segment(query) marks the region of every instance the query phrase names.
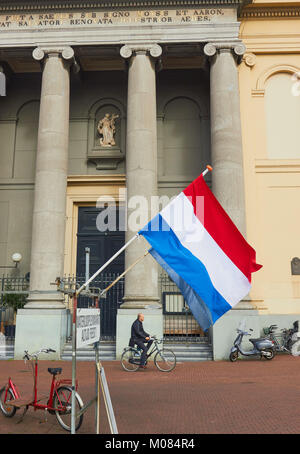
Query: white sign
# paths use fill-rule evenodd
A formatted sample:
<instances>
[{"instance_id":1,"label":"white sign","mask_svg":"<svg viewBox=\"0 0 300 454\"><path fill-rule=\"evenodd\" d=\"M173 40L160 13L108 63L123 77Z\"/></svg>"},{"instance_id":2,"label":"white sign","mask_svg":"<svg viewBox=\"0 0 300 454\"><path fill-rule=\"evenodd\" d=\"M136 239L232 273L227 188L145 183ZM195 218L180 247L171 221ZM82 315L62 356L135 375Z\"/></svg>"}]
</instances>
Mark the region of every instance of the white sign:
<instances>
[{"instance_id":1,"label":"white sign","mask_svg":"<svg viewBox=\"0 0 300 454\"><path fill-rule=\"evenodd\" d=\"M76 323L77 327L76 340L76 348L77 348L92 344L100 340L100 309L93 308L91 309L81 308L77 310L77 319Z\"/></svg>"}]
</instances>

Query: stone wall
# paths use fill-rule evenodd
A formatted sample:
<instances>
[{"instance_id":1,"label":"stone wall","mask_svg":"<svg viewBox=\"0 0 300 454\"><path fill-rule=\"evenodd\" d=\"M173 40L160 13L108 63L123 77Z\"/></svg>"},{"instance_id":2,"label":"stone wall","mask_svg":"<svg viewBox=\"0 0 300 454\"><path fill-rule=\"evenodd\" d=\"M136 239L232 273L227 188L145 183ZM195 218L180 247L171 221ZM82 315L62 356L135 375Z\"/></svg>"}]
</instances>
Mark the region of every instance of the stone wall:
<instances>
[{"instance_id":1,"label":"stone wall","mask_svg":"<svg viewBox=\"0 0 300 454\"><path fill-rule=\"evenodd\" d=\"M22 275L29 271L34 184L41 77L40 73L25 73L12 76L6 97L1 98L0 113L0 207L1 211L0 226L0 264L12 265L11 258L12 253L18 251L24 256L19 268ZM207 74L202 70L181 70L161 70L157 75L157 119L158 141L158 175L159 195L173 196L189 184L203 169L210 160L209 85ZM84 72L78 76L72 75L71 82L69 150L69 175L83 175L125 174L125 161L120 161L115 169L97 170L95 163L87 159L88 151L99 138L95 132L95 122L106 110L119 112L120 118L117 122L116 143L125 154L127 75L125 71L104 71L102 72Z\"/></svg>"}]
</instances>

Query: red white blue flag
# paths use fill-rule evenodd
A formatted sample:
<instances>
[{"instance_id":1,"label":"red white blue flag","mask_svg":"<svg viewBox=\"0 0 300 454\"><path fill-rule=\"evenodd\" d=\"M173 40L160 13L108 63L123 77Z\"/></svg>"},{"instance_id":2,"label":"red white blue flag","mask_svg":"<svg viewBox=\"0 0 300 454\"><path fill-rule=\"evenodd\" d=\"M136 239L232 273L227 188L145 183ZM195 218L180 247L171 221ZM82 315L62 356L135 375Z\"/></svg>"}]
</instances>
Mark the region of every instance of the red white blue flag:
<instances>
[{"instance_id":1,"label":"red white blue flag","mask_svg":"<svg viewBox=\"0 0 300 454\"><path fill-rule=\"evenodd\" d=\"M248 294L251 287L251 274L260 269L263 265L256 264L256 252L247 242L207 186L201 174L138 233L143 235L152 246L150 253L165 270L181 291L195 318L204 331Z\"/></svg>"}]
</instances>

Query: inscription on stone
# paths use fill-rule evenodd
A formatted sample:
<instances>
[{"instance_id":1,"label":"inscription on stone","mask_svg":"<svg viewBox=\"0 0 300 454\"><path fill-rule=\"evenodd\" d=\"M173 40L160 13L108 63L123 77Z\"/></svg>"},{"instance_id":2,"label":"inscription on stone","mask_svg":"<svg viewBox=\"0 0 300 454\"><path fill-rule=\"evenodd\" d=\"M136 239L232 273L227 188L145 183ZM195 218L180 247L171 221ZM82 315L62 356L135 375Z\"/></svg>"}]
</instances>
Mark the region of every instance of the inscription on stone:
<instances>
[{"instance_id":1,"label":"inscription on stone","mask_svg":"<svg viewBox=\"0 0 300 454\"><path fill-rule=\"evenodd\" d=\"M230 22L236 19L236 13L235 9L229 8L205 8L203 9L184 9L158 10L131 10L109 11L76 12L37 14L0 15L0 29L31 29L65 27L76 27L120 25L163 25L174 24L203 23Z\"/></svg>"}]
</instances>

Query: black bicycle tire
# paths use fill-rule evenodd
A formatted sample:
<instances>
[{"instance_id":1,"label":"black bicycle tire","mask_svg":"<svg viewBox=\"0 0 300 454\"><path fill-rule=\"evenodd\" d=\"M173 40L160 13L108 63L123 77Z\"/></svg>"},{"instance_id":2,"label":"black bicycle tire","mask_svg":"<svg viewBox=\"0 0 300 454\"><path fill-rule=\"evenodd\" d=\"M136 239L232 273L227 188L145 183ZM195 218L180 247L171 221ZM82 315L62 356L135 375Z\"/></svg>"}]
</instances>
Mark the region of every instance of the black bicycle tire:
<instances>
[{"instance_id":1,"label":"black bicycle tire","mask_svg":"<svg viewBox=\"0 0 300 454\"><path fill-rule=\"evenodd\" d=\"M158 370L162 371L163 372L171 372L176 367L177 359L175 353L170 349L164 349L164 348L162 349L157 351L157 352L154 358L154 363ZM158 355L160 355L160 352L166 352L166 351L171 353L173 356L175 360L173 366L169 369L168 370L162 369L158 366L157 361Z\"/></svg>"},{"instance_id":2,"label":"black bicycle tire","mask_svg":"<svg viewBox=\"0 0 300 454\"><path fill-rule=\"evenodd\" d=\"M56 389L55 391L53 403L53 408L55 408L58 400L58 396L57 394L61 389L65 389L71 392L72 394L72 388L68 386L63 385ZM55 415L58 422L63 429L70 432L71 430L71 425L69 426L62 421L60 417L59 410L55 410ZM75 426L75 431L77 431L80 427L82 423L83 419L83 413L78 419L78 421ZM75 397L77 401L80 408L80 410L83 406L82 400L78 393L76 391Z\"/></svg>"},{"instance_id":3,"label":"black bicycle tire","mask_svg":"<svg viewBox=\"0 0 300 454\"><path fill-rule=\"evenodd\" d=\"M139 364L135 364L131 363L132 365L137 367L131 369L127 369L123 363L123 358L126 353L133 352L137 352L138 354L138 350L133 348L128 348L122 353L121 360L121 364L124 370L128 372L134 372L138 370L139 368Z\"/></svg>"}]
</instances>

